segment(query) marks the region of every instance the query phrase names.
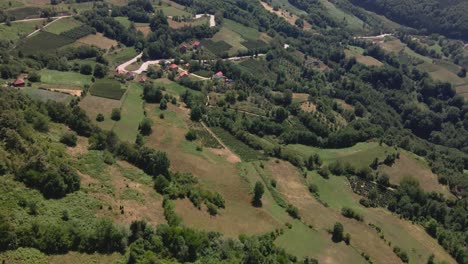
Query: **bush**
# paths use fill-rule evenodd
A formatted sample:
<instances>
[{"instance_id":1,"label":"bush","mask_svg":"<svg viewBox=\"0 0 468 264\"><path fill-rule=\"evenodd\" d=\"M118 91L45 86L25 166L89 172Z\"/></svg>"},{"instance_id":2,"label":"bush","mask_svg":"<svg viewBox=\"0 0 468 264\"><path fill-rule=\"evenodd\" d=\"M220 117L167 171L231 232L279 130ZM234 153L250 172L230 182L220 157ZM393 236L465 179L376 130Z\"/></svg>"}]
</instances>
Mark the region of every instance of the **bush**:
<instances>
[{"instance_id":1,"label":"bush","mask_svg":"<svg viewBox=\"0 0 468 264\"><path fill-rule=\"evenodd\" d=\"M210 202L206 202L207 210L211 216L214 216L218 214L218 212L217 208L214 204Z\"/></svg>"},{"instance_id":2,"label":"bush","mask_svg":"<svg viewBox=\"0 0 468 264\"><path fill-rule=\"evenodd\" d=\"M61 136L60 141L62 143L68 146L72 147L76 146L77 138L77 136L75 132L67 132Z\"/></svg>"},{"instance_id":3,"label":"bush","mask_svg":"<svg viewBox=\"0 0 468 264\"><path fill-rule=\"evenodd\" d=\"M195 131L190 129L186 134L185 136L186 140L191 141L193 141L197 139L197 135Z\"/></svg>"},{"instance_id":4,"label":"bush","mask_svg":"<svg viewBox=\"0 0 468 264\"><path fill-rule=\"evenodd\" d=\"M166 99L162 99L160 103L160 109L162 110L166 110L167 108L167 101Z\"/></svg>"},{"instance_id":5,"label":"bush","mask_svg":"<svg viewBox=\"0 0 468 264\"><path fill-rule=\"evenodd\" d=\"M102 113L98 113L96 117L96 121L99 122L103 122L105 119L103 114Z\"/></svg>"},{"instance_id":6,"label":"bush","mask_svg":"<svg viewBox=\"0 0 468 264\"><path fill-rule=\"evenodd\" d=\"M148 118L145 117L139 125L139 129L141 134L145 136L150 135L152 132L152 121Z\"/></svg>"},{"instance_id":7,"label":"bush","mask_svg":"<svg viewBox=\"0 0 468 264\"><path fill-rule=\"evenodd\" d=\"M363 221L363 217L352 209L348 207L343 207L341 211L341 214L346 217L355 219L359 221Z\"/></svg>"},{"instance_id":8,"label":"bush","mask_svg":"<svg viewBox=\"0 0 468 264\"><path fill-rule=\"evenodd\" d=\"M318 194L318 186L316 184L310 183L308 186L309 191L314 194Z\"/></svg>"},{"instance_id":9,"label":"bush","mask_svg":"<svg viewBox=\"0 0 468 264\"><path fill-rule=\"evenodd\" d=\"M328 167L329 166L323 166L319 169L318 174L321 176L326 179L330 178L329 177L330 171Z\"/></svg>"},{"instance_id":10,"label":"bush","mask_svg":"<svg viewBox=\"0 0 468 264\"><path fill-rule=\"evenodd\" d=\"M332 240L337 243L343 241L344 236L343 234L344 230L343 226L340 222L336 222L333 228L332 235Z\"/></svg>"},{"instance_id":11,"label":"bush","mask_svg":"<svg viewBox=\"0 0 468 264\"><path fill-rule=\"evenodd\" d=\"M113 110L112 108L111 119L115 121L119 121L121 118L121 110L118 108L114 108Z\"/></svg>"},{"instance_id":12,"label":"bush","mask_svg":"<svg viewBox=\"0 0 468 264\"><path fill-rule=\"evenodd\" d=\"M296 219L300 219L299 211L298 208L291 204L288 204L287 209L286 207L286 212L292 217Z\"/></svg>"},{"instance_id":13,"label":"bush","mask_svg":"<svg viewBox=\"0 0 468 264\"><path fill-rule=\"evenodd\" d=\"M407 263L409 262L409 258L407 254L407 253L397 246L393 248L394 253L403 261L401 262Z\"/></svg>"},{"instance_id":14,"label":"bush","mask_svg":"<svg viewBox=\"0 0 468 264\"><path fill-rule=\"evenodd\" d=\"M351 237L352 236L348 233L346 233L346 235L344 237L344 242L348 245L350 245Z\"/></svg>"}]
</instances>

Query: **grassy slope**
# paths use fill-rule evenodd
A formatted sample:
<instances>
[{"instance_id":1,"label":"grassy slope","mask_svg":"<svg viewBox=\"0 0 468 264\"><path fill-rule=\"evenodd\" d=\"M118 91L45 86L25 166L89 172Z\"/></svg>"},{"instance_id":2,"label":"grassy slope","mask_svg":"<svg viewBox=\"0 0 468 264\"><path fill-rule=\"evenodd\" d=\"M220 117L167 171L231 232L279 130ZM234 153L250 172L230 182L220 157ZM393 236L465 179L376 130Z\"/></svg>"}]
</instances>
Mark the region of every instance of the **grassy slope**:
<instances>
[{"instance_id":1,"label":"grassy slope","mask_svg":"<svg viewBox=\"0 0 468 264\"><path fill-rule=\"evenodd\" d=\"M81 87L86 84L91 84L91 75L85 75L75 72L64 72L53 70L43 69L39 72L41 76L41 80L43 83L52 84L66 84L70 85L79 86Z\"/></svg>"},{"instance_id":2,"label":"grassy slope","mask_svg":"<svg viewBox=\"0 0 468 264\"><path fill-rule=\"evenodd\" d=\"M2 39L11 41L15 41L15 42L21 38L26 36L36 30L36 26L42 24L42 20L38 20L40 21L18 22L12 23L11 26L4 25L4 24L0 25L0 36L2 36Z\"/></svg>"},{"instance_id":3,"label":"grassy slope","mask_svg":"<svg viewBox=\"0 0 468 264\"><path fill-rule=\"evenodd\" d=\"M140 85L131 83L129 86L121 107L122 115L122 119L114 124L113 130L119 137L122 140L130 142L135 142L136 137L138 133L138 128L139 124L144 117L143 112L143 103L141 99L142 89Z\"/></svg>"},{"instance_id":4,"label":"grassy slope","mask_svg":"<svg viewBox=\"0 0 468 264\"><path fill-rule=\"evenodd\" d=\"M53 23L45 28L45 30L51 33L58 34L59 34L77 27L81 25L82 23L77 20L73 18L63 18Z\"/></svg>"}]
</instances>

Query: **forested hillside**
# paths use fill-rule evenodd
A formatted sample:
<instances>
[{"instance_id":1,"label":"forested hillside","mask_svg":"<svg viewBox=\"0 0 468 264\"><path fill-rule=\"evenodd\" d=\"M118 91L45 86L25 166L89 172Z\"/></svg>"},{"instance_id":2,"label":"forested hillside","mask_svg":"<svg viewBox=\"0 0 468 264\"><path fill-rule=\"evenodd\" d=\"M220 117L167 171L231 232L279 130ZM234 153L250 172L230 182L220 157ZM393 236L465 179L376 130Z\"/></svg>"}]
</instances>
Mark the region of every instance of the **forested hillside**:
<instances>
[{"instance_id":1,"label":"forested hillside","mask_svg":"<svg viewBox=\"0 0 468 264\"><path fill-rule=\"evenodd\" d=\"M436 33L453 38L467 40L468 38L468 2L463 0L455 0L451 1L439 0L412 0L408 1L404 0L349 0L354 4L363 8L374 11L404 25L418 29L427 34Z\"/></svg>"}]
</instances>

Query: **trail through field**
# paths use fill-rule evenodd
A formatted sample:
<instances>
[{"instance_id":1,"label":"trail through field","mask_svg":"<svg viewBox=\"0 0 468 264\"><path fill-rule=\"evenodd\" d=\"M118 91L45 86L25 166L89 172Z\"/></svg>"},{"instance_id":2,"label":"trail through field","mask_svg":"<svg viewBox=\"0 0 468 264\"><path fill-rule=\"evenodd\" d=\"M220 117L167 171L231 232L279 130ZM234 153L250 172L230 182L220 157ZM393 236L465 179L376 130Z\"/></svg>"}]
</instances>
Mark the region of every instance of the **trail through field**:
<instances>
[{"instance_id":1,"label":"trail through field","mask_svg":"<svg viewBox=\"0 0 468 264\"><path fill-rule=\"evenodd\" d=\"M224 144L211 129L207 126L206 126L204 122L201 122L202 126L209 132L214 139L218 141L218 143L226 150L222 152L224 153L217 153L220 154L226 154L227 158L227 160L233 163L241 162L241 160L239 156L237 155Z\"/></svg>"},{"instance_id":2,"label":"trail through field","mask_svg":"<svg viewBox=\"0 0 468 264\"><path fill-rule=\"evenodd\" d=\"M48 18L29 18L31 19L27 19L11 21L11 23L27 22L30 21L44 20ZM52 17L49 18L53 19L56 19L68 17L73 17L70 15L66 16ZM0 23L1 24L6 24L6 22L2 22L4 23Z\"/></svg>"},{"instance_id":3,"label":"trail through field","mask_svg":"<svg viewBox=\"0 0 468 264\"><path fill-rule=\"evenodd\" d=\"M58 17L54 17L55 19L42 27L34 31L25 37L28 38L32 36L36 33L44 29L52 24L57 21L63 18L72 17L70 16L62 16ZM16 21L14 22L29 21L38 20L36 19L25 19L27 20ZM40 18L43 19L45 18Z\"/></svg>"},{"instance_id":4,"label":"trail through field","mask_svg":"<svg viewBox=\"0 0 468 264\"><path fill-rule=\"evenodd\" d=\"M386 34L383 34L375 36L362 36L354 37L354 39L375 39L384 38L388 36L393 36L393 34L388 33L384 33Z\"/></svg>"}]
</instances>

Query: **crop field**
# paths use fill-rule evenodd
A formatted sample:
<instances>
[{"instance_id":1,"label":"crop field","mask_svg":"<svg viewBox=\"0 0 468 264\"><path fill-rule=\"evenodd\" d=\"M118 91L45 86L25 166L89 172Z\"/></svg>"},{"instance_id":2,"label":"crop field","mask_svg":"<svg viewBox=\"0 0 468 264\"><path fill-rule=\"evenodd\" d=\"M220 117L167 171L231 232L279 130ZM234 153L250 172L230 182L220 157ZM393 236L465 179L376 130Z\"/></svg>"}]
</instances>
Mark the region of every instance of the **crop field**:
<instances>
[{"instance_id":1,"label":"crop field","mask_svg":"<svg viewBox=\"0 0 468 264\"><path fill-rule=\"evenodd\" d=\"M214 41L210 39L208 39L202 41L202 46L207 49L214 54L218 56L228 52L233 46L229 44L223 40L218 41Z\"/></svg>"},{"instance_id":2,"label":"crop field","mask_svg":"<svg viewBox=\"0 0 468 264\"><path fill-rule=\"evenodd\" d=\"M244 161L250 161L259 159L261 155L259 152L251 148L241 141L236 138L227 131L219 127L212 127L211 129L216 135L225 144L233 151L240 156L240 158Z\"/></svg>"},{"instance_id":3,"label":"crop field","mask_svg":"<svg viewBox=\"0 0 468 264\"><path fill-rule=\"evenodd\" d=\"M315 153L319 154L319 155L326 165L327 164L337 160L344 162L348 162L352 165L358 167L362 167L367 166L377 157L381 162L389 154L397 152L395 150L389 147L385 146L379 146L379 144L375 142L369 142L365 143L359 143L353 146L348 148L336 149L323 149L302 145L297 144L291 145L287 145L286 149L293 151L298 154L306 158Z\"/></svg>"},{"instance_id":4,"label":"crop field","mask_svg":"<svg viewBox=\"0 0 468 264\"><path fill-rule=\"evenodd\" d=\"M81 38L85 37L91 34L95 34L95 29L87 25L80 25L78 26L73 28L65 31L61 33L62 36L67 37L72 39L77 40Z\"/></svg>"},{"instance_id":5,"label":"crop field","mask_svg":"<svg viewBox=\"0 0 468 264\"><path fill-rule=\"evenodd\" d=\"M223 41L231 46L232 47L228 50L223 50L224 52L228 52L229 55L233 55L240 50L246 50L246 47L245 47L241 44L244 40L239 33L236 32L224 26L222 27L221 27L220 31L215 34L211 40L217 42Z\"/></svg>"},{"instance_id":6,"label":"crop field","mask_svg":"<svg viewBox=\"0 0 468 264\"><path fill-rule=\"evenodd\" d=\"M142 90L143 90L141 86L137 84L130 84L128 88L121 107L121 120L115 123L113 130L118 136L122 140L132 143L135 142L136 137L138 133L139 124L143 119L143 102L141 98Z\"/></svg>"},{"instance_id":7,"label":"crop field","mask_svg":"<svg viewBox=\"0 0 468 264\"><path fill-rule=\"evenodd\" d=\"M101 33L98 33L94 34L88 35L77 40L80 43L95 46L102 49L108 49L112 47L113 45L115 48L118 44L118 42L114 40L110 39L106 37Z\"/></svg>"},{"instance_id":8,"label":"crop field","mask_svg":"<svg viewBox=\"0 0 468 264\"><path fill-rule=\"evenodd\" d=\"M11 9L10 8L7 12L8 15L15 18L15 20L20 20L30 18L38 18L40 15L40 9L39 7L29 6L24 6L26 7L22 7Z\"/></svg>"},{"instance_id":9,"label":"crop field","mask_svg":"<svg viewBox=\"0 0 468 264\"><path fill-rule=\"evenodd\" d=\"M45 28L45 31L59 35L60 34L80 26L82 23L77 20L73 18L63 18L54 22Z\"/></svg>"},{"instance_id":10,"label":"crop field","mask_svg":"<svg viewBox=\"0 0 468 264\"><path fill-rule=\"evenodd\" d=\"M171 3L171 5L165 3L164 2L162 6L156 5L154 5L155 10L162 10L165 15L168 16L190 16L191 14L184 10L183 11L183 6L180 6L174 3Z\"/></svg>"},{"instance_id":11,"label":"crop field","mask_svg":"<svg viewBox=\"0 0 468 264\"><path fill-rule=\"evenodd\" d=\"M86 84L91 84L91 75L84 75L77 72L70 72L72 71L65 72L54 70L43 69L39 72L41 76L41 82L49 84L59 84L75 86L83 87Z\"/></svg>"},{"instance_id":12,"label":"crop field","mask_svg":"<svg viewBox=\"0 0 468 264\"><path fill-rule=\"evenodd\" d=\"M118 17L114 17L115 21L116 20L120 23L126 28L127 28L131 25L132 21L127 18L129 17L120 16ZM132 22L136 25L134 26L147 26L150 24L148 23L142 23Z\"/></svg>"},{"instance_id":13,"label":"crop field","mask_svg":"<svg viewBox=\"0 0 468 264\"><path fill-rule=\"evenodd\" d=\"M53 34L49 32L43 32L38 33L27 39L16 48L24 53L22 54L29 54L44 53L46 54L66 45L74 42L74 40L70 38L59 35Z\"/></svg>"},{"instance_id":14,"label":"crop field","mask_svg":"<svg viewBox=\"0 0 468 264\"><path fill-rule=\"evenodd\" d=\"M256 76L260 76L262 78L275 78L275 77L269 69L267 63L264 59L253 59L249 58L249 59L244 60L238 64L242 67L242 68L246 70L247 73L251 74L255 73Z\"/></svg>"},{"instance_id":15,"label":"crop field","mask_svg":"<svg viewBox=\"0 0 468 264\"><path fill-rule=\"evenodd\" d=\"M95 96L107 98L116 100L120 100L126 90L121 88L121 84L118 81L114 80L97 80L93 85L90 90L90 93Z\"/></svg>"},{"instance_id":16,"label":"crop field","mask_svg":"<svg viewBox=\"0 0 468 264\"><path fill-rule=\"evenodd\" d=\"M29 34L36 30L36 26L37 26L41 25L43 20L38 20L36 21L32 21L20 22L12 23L11 26L6 26L8 25L2 24L0 26L0 34L2 38L3 39L16 42L18 40L25 37Z\"/></svg>"}]
</instances>

